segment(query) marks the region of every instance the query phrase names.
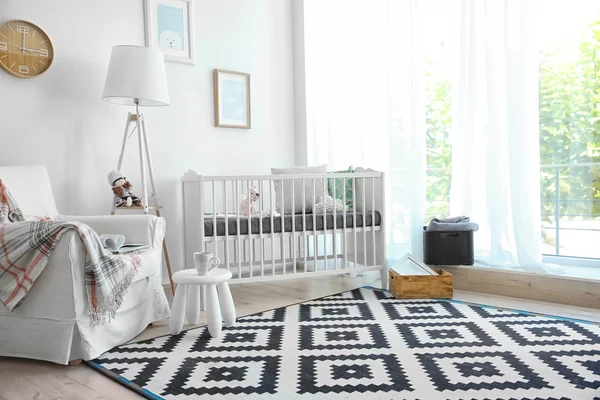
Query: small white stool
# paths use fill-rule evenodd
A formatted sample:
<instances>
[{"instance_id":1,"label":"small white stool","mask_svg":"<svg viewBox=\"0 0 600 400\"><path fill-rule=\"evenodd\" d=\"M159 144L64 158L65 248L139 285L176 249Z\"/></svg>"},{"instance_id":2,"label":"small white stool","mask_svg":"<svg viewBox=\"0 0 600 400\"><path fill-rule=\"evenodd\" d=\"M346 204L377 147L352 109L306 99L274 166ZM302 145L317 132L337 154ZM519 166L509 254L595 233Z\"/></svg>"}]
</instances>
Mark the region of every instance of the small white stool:
<instances>
[{"instance_id":1,"label":"small white stool","mask_svg":"<svg viewBox=\"0 0 600 400\"><path fill-rule=\"evenodd\" d=\"M206 315L208 330L212 338L218 338L221 333L223 319L228 327L236 322L235 308L228 283L232 276L231 271L216 268L203 275L198 275L196 269L189 269L176 272L173 276L173 280L177 285L170 318L169 329L170 334L175 335L180 334L187 316L188 323L193 324L198 322L200 314L200 287L205 285L206 295Z\"/></svg>"}]
</instances>

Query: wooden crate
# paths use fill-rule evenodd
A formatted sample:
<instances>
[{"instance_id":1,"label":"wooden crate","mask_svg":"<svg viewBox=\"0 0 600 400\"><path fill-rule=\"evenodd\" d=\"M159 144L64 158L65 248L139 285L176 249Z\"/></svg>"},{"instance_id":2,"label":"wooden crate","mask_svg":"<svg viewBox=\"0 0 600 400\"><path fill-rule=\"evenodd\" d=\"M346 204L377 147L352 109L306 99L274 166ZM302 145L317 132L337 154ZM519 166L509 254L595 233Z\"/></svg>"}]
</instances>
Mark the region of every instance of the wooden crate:
<instances>
[{"instance_id":1,"label":"wooden crate","mask_svg":"<svg viewBox=\"0 0 600 400\"><path fill-rule=\"evenodd\" d=\"M421 276L409 275L399 275L395 270L390 270L389 279L389 290L394 297L400 299L416 299L439 298L453 298L453 275L442 269L436 269L437 275L425 275Z\"/></svg>"}]
</instances>

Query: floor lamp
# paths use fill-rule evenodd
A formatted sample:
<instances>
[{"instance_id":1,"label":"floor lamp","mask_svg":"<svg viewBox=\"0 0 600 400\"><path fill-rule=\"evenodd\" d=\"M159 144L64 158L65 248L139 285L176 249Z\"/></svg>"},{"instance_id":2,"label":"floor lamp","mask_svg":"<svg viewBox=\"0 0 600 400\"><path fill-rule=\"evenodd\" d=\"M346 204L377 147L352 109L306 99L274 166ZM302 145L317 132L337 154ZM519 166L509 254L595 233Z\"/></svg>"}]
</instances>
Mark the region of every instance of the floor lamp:
<instances>
[{"instance_id":1,"label":"floor lamp","mask_svg":"<svg viewBox=\"0 0 600 400\"><path fill-rule=\"evenodd\" d=\"M113 47L104 89L103 100L115 104L130 106L135 106L135 113L128 114L117 170L121 171L128 140L137 132L141 175L143 206L143 214L148 214L150 209L154 210L157 216L160 216L160 206L158 200L153 166L144 117L139 111L139 107L152 106L168 106L170 102L165 69L164 56L159 50L138 46L125 45ZM166 241L162 241L172 292L175 292ZM152 190L152 195L148 197L147 174L148 173ZM118 210L113 200L112 215ZM149 206L152 198L153 205ZM132 123L134 127L130 130Z\"/></svg>"}]
</instances>

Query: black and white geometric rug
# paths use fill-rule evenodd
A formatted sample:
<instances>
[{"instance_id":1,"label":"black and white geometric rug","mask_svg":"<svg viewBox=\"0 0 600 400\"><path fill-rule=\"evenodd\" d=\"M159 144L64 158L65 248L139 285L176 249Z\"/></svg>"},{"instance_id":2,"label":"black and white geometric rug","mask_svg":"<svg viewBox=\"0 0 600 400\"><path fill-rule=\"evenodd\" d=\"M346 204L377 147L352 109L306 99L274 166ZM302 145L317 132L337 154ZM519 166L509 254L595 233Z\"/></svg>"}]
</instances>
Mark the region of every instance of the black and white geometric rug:
<instances>
[{"instance_id":1,"label":"black and white geometric rug","mask_svg":"<svg viewBox=\"0 0 600 400\"><path fill-rule=\"evenodd\" d=\"M364 288L328 297L240 318L235 326L224 328L221 338L212 340L204 327L188 330L177 336L166 336L118 347L88 364L151 399L229 398L283 399L600 399L600 326L593 323L443 300L402 301L391 298L388 292Z\"/></svg>"}]
</instances>

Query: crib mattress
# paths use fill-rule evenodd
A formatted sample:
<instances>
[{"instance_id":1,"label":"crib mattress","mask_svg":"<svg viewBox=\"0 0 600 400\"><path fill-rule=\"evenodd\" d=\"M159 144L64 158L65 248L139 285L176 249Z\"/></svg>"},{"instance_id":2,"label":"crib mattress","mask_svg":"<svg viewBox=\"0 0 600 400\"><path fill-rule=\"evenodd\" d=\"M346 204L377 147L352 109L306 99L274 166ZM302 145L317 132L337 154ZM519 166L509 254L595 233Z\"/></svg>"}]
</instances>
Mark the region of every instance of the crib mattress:
<instances>
[{"instance_id":1,"label":"crib mattress","mask_svg":"<svg viewBox=\"0 0 600 400\"><path fill-rule=\"evenodd\" d=\"M326 214L326 227L325 227L323 215L317 215L314 217L316 229L313 228L313 214L306 214L306 231L321 231L334 228L334 214ZM356 212L356 227L359 228L364 226L368 227L381 225L381 214L377 211L373 212L370 211L366 212ZM263 233L271 233L271 218L267 217L261 218L252 216L250 224L252 234L260 234L260 224L262 224ZM295 215L287 215L283 217L283 224L284 232L292 232L293 221L295 220L295 231L303 231L303 217L300 213ZM336 213L335 217L338 230L343 228L344 216L346 220L346 228L354 228L354 212L347 213ZM214 236L214 216L206 214L204 221L204 225L205 237ZM216 224L217 236L225 236L225 215L220 215L216 217ZM228 235L237 235L237 220L235 216L228 216L227 220L228 230ZM279 217L273 217L273 233L282 233L282 219L280 215ZM240 234L244 235L248 234L248 217L240 217Z\"/></svg>"}]
</instances>

